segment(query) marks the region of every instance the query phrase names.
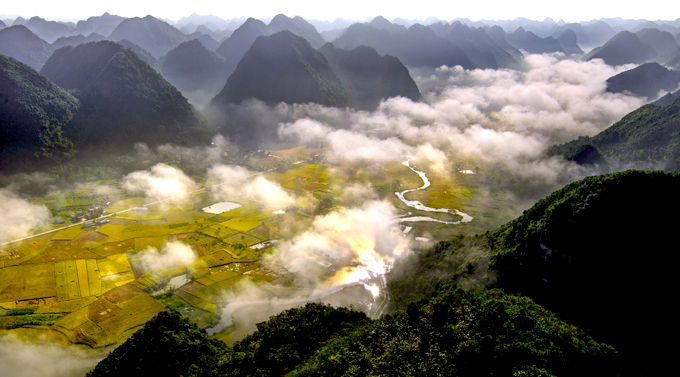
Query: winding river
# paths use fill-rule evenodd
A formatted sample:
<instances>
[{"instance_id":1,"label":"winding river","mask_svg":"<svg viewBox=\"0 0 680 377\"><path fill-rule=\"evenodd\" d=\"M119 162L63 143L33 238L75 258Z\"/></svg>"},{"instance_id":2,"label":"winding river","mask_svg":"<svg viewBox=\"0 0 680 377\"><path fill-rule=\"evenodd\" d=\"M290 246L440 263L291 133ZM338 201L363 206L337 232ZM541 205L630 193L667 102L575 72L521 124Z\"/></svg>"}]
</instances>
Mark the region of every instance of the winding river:
<instances>
[{"instance_id":1,"label":"winding river","mask_svg":"<svg viewBox=\"0 0 680 377\"><path fill-rule=\"evenodd\" d=\"M423 190L431 185L429 180L424 172L417 170L410 166L410 159L401 163L417 174L423 181L423 186L414 189L410 189L399 192L395 192L398 198L408 206L418 210L431 212L450 213L456 214L462 217L462 219L457 221L447 221L435 219L430 217L422 216L402 217L395 220L398 222L408 222L429 221L454 225L462 223L467 223L473 220L472 216L455 209L439 208L433 208L423 205L420 201L414 200L407 200L404 195L412 191Z\"/></svg>"}]
</instances>

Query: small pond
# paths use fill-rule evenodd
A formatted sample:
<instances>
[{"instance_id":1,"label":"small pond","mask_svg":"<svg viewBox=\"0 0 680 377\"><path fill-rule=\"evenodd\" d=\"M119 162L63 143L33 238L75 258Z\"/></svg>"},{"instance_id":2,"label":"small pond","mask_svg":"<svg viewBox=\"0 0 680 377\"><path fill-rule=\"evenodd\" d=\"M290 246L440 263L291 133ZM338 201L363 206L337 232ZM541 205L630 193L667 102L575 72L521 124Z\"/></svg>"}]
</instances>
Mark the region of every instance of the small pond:
<instances>
[{"instance_id":1,"label":"small pond","mask_svg":"<svg viewBox=\"0 0 680 377\"><path fill-rule=\"evenodd\" d=\"M232 202L219 202L207 207L203 207L203 211L209 213L218 214L232 210L238 208L242 206L243 205L238 203Z\"/></svg>"}]
</instances>

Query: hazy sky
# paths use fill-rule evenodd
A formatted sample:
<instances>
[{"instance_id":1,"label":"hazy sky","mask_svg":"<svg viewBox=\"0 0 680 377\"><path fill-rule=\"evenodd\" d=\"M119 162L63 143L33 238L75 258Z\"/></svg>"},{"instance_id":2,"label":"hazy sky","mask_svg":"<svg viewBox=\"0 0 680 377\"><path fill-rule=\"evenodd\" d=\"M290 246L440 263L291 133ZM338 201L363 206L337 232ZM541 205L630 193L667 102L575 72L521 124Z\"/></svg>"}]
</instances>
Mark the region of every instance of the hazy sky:
<instances>
[{"instance_id":1,"label":"hazy sky","mask_svg":"<svg viewBox=\"0 0 680 377\"><path fill-rule=\"evenodd\" d=\"M299 15L309 19L332 20L338 17L359 20L380 15L390 20L399 17L410 19L424 19L431 15L446 21L461 17L473 20L486 19L511 19L522 17L538 20L551 17L556 21L561 18L568 22L582 21L606 17L616 17L655 20L673 20L680 17L680 7L667 0L646 0L643 6L635 2L622 2L582 0L574 0L566 2L547 2L543 0L495 0L461 1L421 0L413 2L350 0L324 2L316 0L258 0L249 2L202 0L176 2L164 0L119 0L110 2L86 0L24 0L20 1L4 1L0 11L1 15L30 17L35 15L48 19L82 19L107 12L127 17L150 15L177 20L194 12L202 15L213 14L226 19L243 16L259 18L270 18L281 12L291 17Z\"/></svg>"}]
</instances>

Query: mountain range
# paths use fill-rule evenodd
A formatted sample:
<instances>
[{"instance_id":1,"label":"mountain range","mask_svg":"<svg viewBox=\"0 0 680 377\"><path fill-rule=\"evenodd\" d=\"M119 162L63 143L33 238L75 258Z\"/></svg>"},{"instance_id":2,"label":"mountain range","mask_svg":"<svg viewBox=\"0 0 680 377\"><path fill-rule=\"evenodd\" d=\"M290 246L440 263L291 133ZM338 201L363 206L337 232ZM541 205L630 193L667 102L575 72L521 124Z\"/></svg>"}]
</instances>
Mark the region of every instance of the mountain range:
<instances>
[{"instance_id":1,"label":"mountain range","mask_svg":"<svg viewBox=\"0 0 680 377\"><path fill-rule=\"evenodd\" d=\"M197 116L185 98L159 74L130 50L116 43L109 41L99 41L73 47L69 46L57 50L46 63L41 72L59 86L72 92L80 100L80 107L75 120L76 124L73 131L69 134L76 144L102 147L141 141L152 144L166 142L191 127L200 124Z\"/></svg>"}]
</instances>

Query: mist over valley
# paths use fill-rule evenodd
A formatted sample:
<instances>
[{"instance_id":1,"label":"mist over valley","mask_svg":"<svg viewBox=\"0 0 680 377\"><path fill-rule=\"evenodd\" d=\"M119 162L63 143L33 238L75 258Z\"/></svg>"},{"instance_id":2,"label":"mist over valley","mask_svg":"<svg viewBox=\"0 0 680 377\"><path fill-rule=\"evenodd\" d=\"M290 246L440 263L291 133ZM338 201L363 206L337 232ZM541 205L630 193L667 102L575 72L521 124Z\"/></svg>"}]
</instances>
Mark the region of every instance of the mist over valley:
<instances>
[{"instance_id":1,"label":"mist over valley","mask_svg":"<svg viewBox=\"0 0 680 377\"><path fill-rule=\"evenodd\" d=\"M266 18L198 15L172 20L155 16L126 17L108 13L73 22L38 17L0 16L0 366L11 375L103 375L139 373L182 375L618 375L655 375L670 367L672 349L664 340L674 327L669 300L674 255L659 269L651 268L647 254L668 255L673 223L665 219L678 208L680 150L680 21L604 18L575 22L518 18L511 20L370 18L324 20L279 14Z\"/></svg>"}]
</instances>

